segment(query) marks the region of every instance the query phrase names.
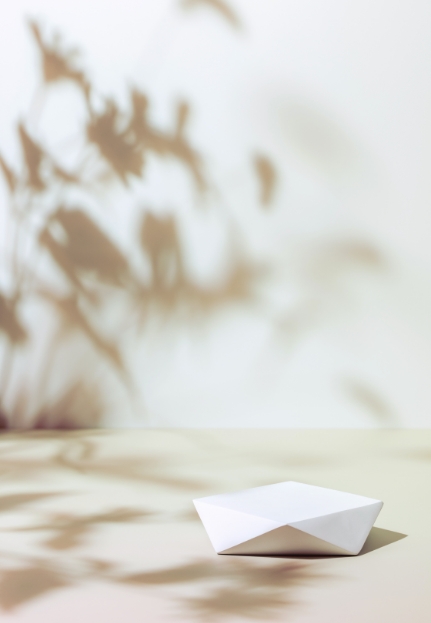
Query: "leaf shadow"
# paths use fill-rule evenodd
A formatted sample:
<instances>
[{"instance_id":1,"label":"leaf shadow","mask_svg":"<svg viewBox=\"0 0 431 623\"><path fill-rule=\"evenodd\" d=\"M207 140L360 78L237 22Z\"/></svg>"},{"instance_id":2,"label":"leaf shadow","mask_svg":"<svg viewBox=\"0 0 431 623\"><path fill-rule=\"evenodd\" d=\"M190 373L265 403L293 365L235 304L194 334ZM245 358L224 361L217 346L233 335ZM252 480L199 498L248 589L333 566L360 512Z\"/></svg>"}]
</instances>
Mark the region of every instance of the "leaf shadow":
<instances>
[{"instance_id":1,"label":"leaf shadow","mask_svg":"<svg viewBox=\"0 0 431 623\"><path fill-rule=\"evenodd\" d=\"M250 619L263 620L285 614L286 608L299 605L300 601L293 592L303 586L330 577L315 570L314 566L298 561L277 563L261 562L257 565L250 559L229 558L222 561L196 561L179 566L161 570L130 575L118 579L123 583L135 585L164 585L193 584L196 593L197 584L204 583L203 590L193 596L180 599L178 603L182 612L186 608L188 614L201 620L211 620L229 616L235 616Z\"/></svg>"},{"instance_id":2,"label":"leaf shadow","mask_svg":"<svg viewBox=\"0 0 431 623\"><path fill-rule=\"evenodd\" d=\"M153 515L152 512L139 509L129 508L117 508L108 512L81 515L66 513L51 516L43 523L29 527L15 529L15 532L36 532L41 531L50 533L49 537L42 541L41 545L51 550L64 550L73 548L81 545L84 541L85 537L89 536L99 526L103 524L122 523L130 523L144 520Z\"/></svg>"},{"instance_id":3,"label":"leaf shadow","mask_svg":"<svg viewBox=\"0 0 431 623\"><path fill-rule=\"evenodd\" d=\"M266 209L270 208L273 201L278 179L277 171L273 163L267 156L260 154L255 154L253 161L254 168L259 188L259 200L262 208Z\"/></svg>"},{"instance_id":4,"label":"leaf shadow","mask_svg":"<svg viewBox=\"0 0 431 623\"><path fill-rule=\"evenodd\" d=\"M223 0L181 0L180 7L185 11L193 10L199 8L207 8L219 15L228 24L233 28L238 30L242 28L242 22L237 14L230 5Z\"/></svg>"},{"instance_id":5,"label":"leaf shadow","mask_svg":"<svg viewBox=\"0 0 431 623\"><path fill-rule=\"evenodd\" d=\"M31 600L54 590L68 586L71 582L67 579L62 577L58 572L42 566L31 566L21 569L9 569L0 573L0 604L3 610L10 611Z\"/></svg>"}]
</instances>

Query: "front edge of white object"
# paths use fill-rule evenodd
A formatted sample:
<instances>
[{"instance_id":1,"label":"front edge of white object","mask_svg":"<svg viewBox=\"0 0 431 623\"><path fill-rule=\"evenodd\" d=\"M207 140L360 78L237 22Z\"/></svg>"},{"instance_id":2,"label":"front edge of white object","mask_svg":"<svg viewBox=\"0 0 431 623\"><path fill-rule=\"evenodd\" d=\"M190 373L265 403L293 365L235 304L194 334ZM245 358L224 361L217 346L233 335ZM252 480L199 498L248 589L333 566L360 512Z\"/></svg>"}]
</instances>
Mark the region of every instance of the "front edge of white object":
<instances>
[{"instance_id":1,"label":"front edge of white object","mask_svg":"<svg viewBox=\"0 0 431 623\"><path fill-rule=\"evenodd\" d=\"M199 500L192 500L205 528L212 544L216 552L218 553L273 530L282 525L272 520L230 509L206 503Z\"/></svg>"},{"instance_id":2,"label":"front edge of white object","mask_svg":"<svg viewBox=\"0 0 431 623\"><path fill-rule=\"evenodd\" d=\"M352 555L359 553L383 505L381 501L335 490L289 481L286 482L193 500L196 509L203 523L215 551L219 553L256 538L284 526L289 526L339 548ZM281 542L279 550L284 550Z\"/></svg>"}]
</instances>

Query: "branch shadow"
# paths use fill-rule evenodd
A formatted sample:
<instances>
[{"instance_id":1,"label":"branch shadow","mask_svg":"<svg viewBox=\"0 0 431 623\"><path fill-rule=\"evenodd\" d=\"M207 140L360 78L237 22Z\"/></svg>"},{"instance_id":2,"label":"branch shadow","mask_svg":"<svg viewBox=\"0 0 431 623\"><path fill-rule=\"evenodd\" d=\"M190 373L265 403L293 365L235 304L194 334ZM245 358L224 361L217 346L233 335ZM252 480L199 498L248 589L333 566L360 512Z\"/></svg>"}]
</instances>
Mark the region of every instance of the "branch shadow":
<instances>
[{"instance_id":1,"label":"branch shadow","mask_svg":"<svg viewBox=\"0 0 431 623\"><path fill-rule=\"evenodd\" d=\"M2 610L8 612L13 610L29 601L56 590L69 586L71 582L57 571L47 568L43 565L32 565L26 568L8 569L1 573L0 578L0 603Z\"/></svg>"},{"instance_id":2,"label":"branch shadow","mask_svg":"<svg viewBox=\"0 0 431 623\"><path fill-rule=\"evenodd\" d=\"M205 8L209 9L222 18L225 22L236 30L240 30L243 26L241 20L232 7L223 0L182 0L180 6L181 10L188 11L200 8Z\"/></svg>"},{"instance_id":3,"label":"branch shadow","mask_svg":"<svg viewBox=\"0 0 431 623\"><path fill-rule=\"evenodd\" d=\"M301 602L296 592L303 587L333 577L316 570L313 566L300 561L280 562L263 562L257 565L250 560L230 558L222 562L201 560L165 569L110 578L117 582L138 586L156 585L163 586L184 584L196 587L194 595L182 598L178 601L179 615L188 612L192 618L197 617L201 620L211 620L229 616L243 617L249 620L267 620L277 618L288 609L299 606ZM203 590L196 591L197 585L201 585Z\"/></svg>"}]
</instances>

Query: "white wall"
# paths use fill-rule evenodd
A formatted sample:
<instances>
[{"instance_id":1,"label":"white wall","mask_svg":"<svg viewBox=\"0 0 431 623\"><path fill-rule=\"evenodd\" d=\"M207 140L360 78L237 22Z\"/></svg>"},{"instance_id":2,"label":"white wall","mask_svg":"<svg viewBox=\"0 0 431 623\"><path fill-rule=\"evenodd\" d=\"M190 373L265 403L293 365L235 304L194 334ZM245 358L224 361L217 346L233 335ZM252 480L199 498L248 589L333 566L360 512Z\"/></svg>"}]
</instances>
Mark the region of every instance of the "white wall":
<instances>
[{"instance_id":1,"label":"white wall","mask_svg":"<svg viewBox=\"0 0 431 623\"><path fill-rule=\"evenodd\" d=\"M33 425L37 413L49 413L49 425L56 425L66 407L61 398L72 384L83 384L101 393L103 417L98 424L122 426L289 426L312 427L429 426L431 422L431 252L430 237L431 161L431 6L425 2L281 0L228 0L241 25L237 29L217 7L217 2L196 1L187 12L177 0L25 0L3 6L0 45L0 151L18 171L21 157L14 123L23 118L29 130L67 169L75 166L88 113L76 88L66 83L39 90L40 66L25 20L28 16L38 18L48 39L55 29L64 34L64 45L81 49L80 62L94 85L94 106L103 109L103 97L113 98L125 112L129 108L128 89L133 84L148 93L152 123L166 133L173 129L176 101L189 101L192 113L188 133L191 144L202 154L210 189L200 197L185 167L175 160L149 156L143 178L95 189L56 189L38 198L46 214L60 202L79 203L123 250L135 272L146 284L151 282L150 268L137 247L137 223L147 209L159 215L173 214L178 224L188 278L201 292L219 292L236 260L260 267L260 275L252 279L252 297L238 300L229 294L197 311L186 297L161 310L157 303L140 313L121 289L109 293L101 310L81 302L96 332L118 347L126 372L119 374L78 325L65 335L53 311L29 294L18 311L30 337L9 359L6 337L2 376L13 366L3 389L3 408L12 424ZM12 295L15 285L10 262L14 226L6 186L0 181L4 291ZM252 157L261 152L273 162L278 176L273 203L262 207ZM64 293L71 285L48 265L48 257L24 235L19 254ZM77 424L92 424L83 395L78 402ZM34 232L42 227L41 215L34 217Z\"/></svg>"}]
</instances>

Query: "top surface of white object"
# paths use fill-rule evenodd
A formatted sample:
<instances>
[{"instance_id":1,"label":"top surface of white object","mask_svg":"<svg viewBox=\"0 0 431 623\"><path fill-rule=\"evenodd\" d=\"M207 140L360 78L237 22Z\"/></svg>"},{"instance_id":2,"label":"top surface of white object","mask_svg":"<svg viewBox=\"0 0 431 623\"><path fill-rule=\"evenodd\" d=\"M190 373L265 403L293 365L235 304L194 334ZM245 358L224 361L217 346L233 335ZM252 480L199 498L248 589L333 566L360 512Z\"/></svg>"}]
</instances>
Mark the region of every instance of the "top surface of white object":
<instances>
[{"instance_id":1,"label":"top surface of white object","mask_svg":"<svg viewBox=\"0 0 431 623\"><path fill-rule=\"evenodd\" d=\"M335 513L372 504L380 501L373 499L353 494L292 481L289 481L240 491L201 498L196 501L266 518L284 524L295 522L314 517Z\"/></svg>"}]
</instances>

